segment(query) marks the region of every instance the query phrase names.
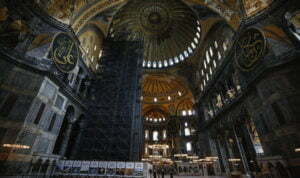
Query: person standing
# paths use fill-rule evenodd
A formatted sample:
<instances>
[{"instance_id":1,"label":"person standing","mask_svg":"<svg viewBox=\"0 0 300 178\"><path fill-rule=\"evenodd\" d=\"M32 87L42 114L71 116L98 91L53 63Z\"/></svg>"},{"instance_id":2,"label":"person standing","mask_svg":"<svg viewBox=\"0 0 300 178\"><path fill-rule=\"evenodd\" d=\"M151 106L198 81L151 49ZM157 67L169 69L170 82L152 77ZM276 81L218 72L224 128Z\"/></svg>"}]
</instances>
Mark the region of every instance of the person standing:
<instances>
[{"instance_id":1,"label":"person standing","mask_svg":"<svg viewBox=\"0 0 300 178\"><path fill-rule=\"evenodd\" d=\"M170 178L173 178L173 171L170 171Z\"/></svg>"},{"instance_id":2,"label":"person standing","mask_svg":"<svg viewBox=\"0 0 300 178\"><path fill-rule=\"evenodd\" d=\"M153 174L154 178L157 178L157 173L155 169Z\"/></svg>"}]
</instances>

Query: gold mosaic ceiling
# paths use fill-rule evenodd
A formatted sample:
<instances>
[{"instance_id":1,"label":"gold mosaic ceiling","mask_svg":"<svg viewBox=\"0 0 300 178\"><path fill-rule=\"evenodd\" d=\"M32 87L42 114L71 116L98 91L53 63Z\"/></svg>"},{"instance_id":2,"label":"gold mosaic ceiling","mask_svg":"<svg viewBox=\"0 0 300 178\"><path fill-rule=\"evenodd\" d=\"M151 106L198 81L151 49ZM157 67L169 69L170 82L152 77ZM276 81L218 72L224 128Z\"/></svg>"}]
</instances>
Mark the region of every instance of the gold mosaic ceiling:
<instances>
[{"instance_id":1,"label":"gold mosaic ceiling","mask_svg":"<svg viewBox=\"0 0 300 178\"><path fill-rule=\"evenodd\" d=\"M154 74L150 75L145 75L142 84L142 94L143 98L142 98L144 103L169 103L175 100L178 100L184 97L188 94L188 89L184 86L186 86L183 82L177 79L173 76L170 76L162 74Z\"/></svg>"},{"instance_id":2,"label":"gold mosaic ceiling","mask_svg":"<svg viewBox=\"0 0 300 178\"><path fill-rule=\"evenodd\" d=\"M110 29L111 29L110 34L114 38L123 37L125 33L127 39L132 40L143 41L144 45L144 59L143 66L147 68L162 68L172 66L187 59L192 55L200 41L201 33L201 28L197 16L191 8L180 0L150 0L152 1L131 0L115 14Z\"/></svg>"}]
</instances>

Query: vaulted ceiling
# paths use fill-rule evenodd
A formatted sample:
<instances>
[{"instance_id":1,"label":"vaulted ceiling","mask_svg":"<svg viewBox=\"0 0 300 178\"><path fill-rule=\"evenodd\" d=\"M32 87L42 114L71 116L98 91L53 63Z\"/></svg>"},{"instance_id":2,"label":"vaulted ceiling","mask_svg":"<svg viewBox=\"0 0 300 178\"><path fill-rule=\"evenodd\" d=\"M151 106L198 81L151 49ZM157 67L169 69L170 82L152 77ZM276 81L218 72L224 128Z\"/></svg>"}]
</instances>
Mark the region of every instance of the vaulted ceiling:
<instances>
[{"instance_id":1,"label":"vaulted ceiling","mask_svg":"<svg viewBox=\"0 0 300 178\"><path fill-rule=\"evenodd\" d=\"M193 93L194 87L190 85L194 79L197 72L193 69L200 64L207 41L208 37L211 33L213 27L218 23L223 22L234 31L239 28L242 19L251 18L269 6L274 0L146 0L63 0L35 0L48 14L60 21L71 25L81 41L83 49L90 60L89 61L94 71L101 55L102 40L106 36L110 36L115 38L122 37L125 32L127 40L139 40L144 42L144 57L143 61L144 73L142 80L142 110L144 114L153 111L159 111L173 115L177 114L183 110L188 110L192 109L195 101ZM224 38L229 35L221 35L220 38Z\"/></svg>"}]
</instances>

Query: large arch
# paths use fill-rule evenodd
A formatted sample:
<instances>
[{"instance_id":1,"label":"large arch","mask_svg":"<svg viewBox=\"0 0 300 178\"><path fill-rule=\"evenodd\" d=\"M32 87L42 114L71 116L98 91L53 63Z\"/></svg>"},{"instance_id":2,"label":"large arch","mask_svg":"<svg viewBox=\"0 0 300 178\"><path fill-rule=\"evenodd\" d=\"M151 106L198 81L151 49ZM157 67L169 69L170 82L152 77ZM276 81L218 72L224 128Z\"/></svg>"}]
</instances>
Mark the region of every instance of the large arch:
<instances>
[{"instance_id":1,"label":"large arch","mask_svg":"<svg viewBox=\"0 0 300 178\"><path fill-rule=\"evenodd\" d=\"M67 107L66 113L63 119L59 133L57 137L53 151L54 154L60 155L64 156L66 148L68 143L68 139L71 129L71 124L75 117L75 111L74 107L70 105L70 106Z\"/></svg>"}]
</instances>

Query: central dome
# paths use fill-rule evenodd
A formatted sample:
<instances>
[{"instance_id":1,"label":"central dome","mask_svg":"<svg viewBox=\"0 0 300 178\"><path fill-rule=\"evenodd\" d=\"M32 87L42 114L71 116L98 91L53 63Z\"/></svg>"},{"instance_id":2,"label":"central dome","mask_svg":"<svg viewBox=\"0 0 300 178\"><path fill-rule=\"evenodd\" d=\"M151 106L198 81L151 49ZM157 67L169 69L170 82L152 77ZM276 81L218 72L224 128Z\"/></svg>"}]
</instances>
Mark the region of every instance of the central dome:
<instances>
[{"instance_id":1,"label":"central dome","mask_svg":"<svg viewBox=\"0 0 300 178\"><path fill-rule=\"evenodd\" d=\"M112 22L110 30L110 35L116 38L119 37L124 37L125 33L128 40L144 41L144 57L143 66L146 68L160 68L172 66L183 61L191 56L199 44L201 33L200 23L197 19L196 15L189 6L179 0L131 0L116 13Z\"/></svg>"}]
</instances>

